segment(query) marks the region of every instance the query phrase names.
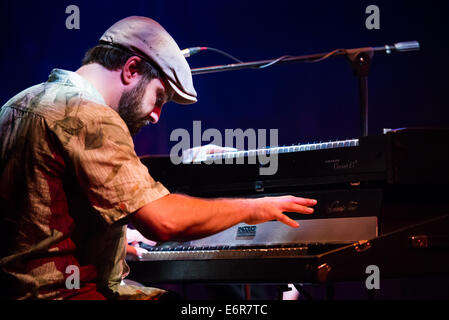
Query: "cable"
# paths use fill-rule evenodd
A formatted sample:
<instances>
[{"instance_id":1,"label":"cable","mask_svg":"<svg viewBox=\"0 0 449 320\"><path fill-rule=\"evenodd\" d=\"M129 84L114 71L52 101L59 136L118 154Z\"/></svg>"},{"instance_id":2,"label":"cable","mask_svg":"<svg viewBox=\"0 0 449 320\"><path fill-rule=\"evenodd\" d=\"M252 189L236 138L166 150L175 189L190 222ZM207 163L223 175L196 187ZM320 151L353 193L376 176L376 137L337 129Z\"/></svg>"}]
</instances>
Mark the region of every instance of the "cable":
<instances>
[{"instance_id":1,"label":"cable","mask_svg":"<svg viewBox=\"0 0 449 320\"><path fill-rule=\"evenodd\" d=\"M202 50L207 50L214 51L223 55L239 63L243 63L244 62L239 59L238 59L231 55L221 50L215 48L209 47L202 47L201 46Z\"/></svg>"},{"instance_id":2,"label":"cable","mask_svg":"<svg viewBox=\"0 0 449 320\"><path fill-rule=\"evenodd\" d=\"M281 57L280 57L275 60L264 65L262 65L254 68L259 69L266 68L271 66L287 58L289 58L292 56L286 55Z\"/></svg>"},{"instance_id":3,"label":"cable","mask_svg":"<svg viewBox=\"0 0 449 320\"><path fill-rule=\"evenodd\" d=\"M305 62L309 63L313 63L322 61L338 53L342 53L346 51L345 49L337 49L333 51L320 58L314 60L306 61Z\"/></svg>"},{"instance_id":4,"label":"cable","mask_svg":"<svg viewBox=\"0 0 449 320\"><path fill-rule=\"evenodd\" d=\"M341 53L345 51L345 49L337 49L333 51L320 58L313 60L304 61L304 62L309 63L314 63L322 61L338 53ZM280 57L273 61L264 65L262 65L254 68L260 69L264 68L269 67L287 58L289 58L293 56L286 55L281 57Z\"/></svg>"},{"instance_id":5,"label":"cable","mask_svg":"<svg viewBox=\"0 0 449 320\"><path fill-rule=\"evenodd\" d=\"M239 63L245 63L237 58L219 49L214 48L210 47L193 47L182 50L182 52L186 58L201 51L207 50L214 51L223 55ZM322 61L334 55L346 52L346 49L337 49L325 55L320 58L302 61L308 63L314 63ZM284 55L266 64L258 66L252 67L255 69L261 69L269 67L289 58L293 57L289 55Z\"/></svg>"}]
</instances>

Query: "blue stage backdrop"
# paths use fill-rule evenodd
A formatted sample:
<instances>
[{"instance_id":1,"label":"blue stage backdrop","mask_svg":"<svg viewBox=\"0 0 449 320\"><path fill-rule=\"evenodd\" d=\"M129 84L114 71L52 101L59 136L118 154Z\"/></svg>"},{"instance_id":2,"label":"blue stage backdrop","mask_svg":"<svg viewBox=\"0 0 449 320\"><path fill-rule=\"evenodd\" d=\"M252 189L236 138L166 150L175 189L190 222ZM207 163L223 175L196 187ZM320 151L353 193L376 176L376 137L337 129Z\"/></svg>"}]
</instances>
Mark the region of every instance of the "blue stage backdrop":
<instances>
[{"instance_id":1,"label":"blue stage backdrop","mask_svg":"<svg viewBox=\"0 0 449 320\"><path fill-rule=\"evenodd\" d=\"M422 51L388 55L375 54L369 77L370 134L380 134L384 128L449 125L448 103L445 95L447 84L447 5L442 1L283 1L250 1L238 0L218 1L144 0L122 1L40 1L2 0L0 5L1 43L0 61L2 76L0 91L1 104L26 87L45 81L52 68L77 69L86 50L95 45L104 31L116 21L130 15L148 16L160 22L176 40L181 48L196 46L207 46L221 49L245 61L273 58L285 55L297 55L326 52L338 48L351 48L391 44L401 41L417 40L421 43ZM360 135L357 80L345 58L337 57L313 64L298 63L275 66L261 70L245 70L193 76L200 102L189 106L182 106L171 103L165 105L160 123L145 128L135 138L137 154L167 154L175 143L170 141L170 133L177 128L192 130L192 121L201 119L203 129L216 128L223 133L226 128L275 128L279 129L279 145L355 137ZM188 59L192 68L230 63L229 59L212 52L203 52ZM371 4L377 5L380 11L380 29L368 30L364 24L368 15L364 10ZM77 5L80 11L80 29L66 29L66 8L70 5Z\"/></svg>"}]
</instances>

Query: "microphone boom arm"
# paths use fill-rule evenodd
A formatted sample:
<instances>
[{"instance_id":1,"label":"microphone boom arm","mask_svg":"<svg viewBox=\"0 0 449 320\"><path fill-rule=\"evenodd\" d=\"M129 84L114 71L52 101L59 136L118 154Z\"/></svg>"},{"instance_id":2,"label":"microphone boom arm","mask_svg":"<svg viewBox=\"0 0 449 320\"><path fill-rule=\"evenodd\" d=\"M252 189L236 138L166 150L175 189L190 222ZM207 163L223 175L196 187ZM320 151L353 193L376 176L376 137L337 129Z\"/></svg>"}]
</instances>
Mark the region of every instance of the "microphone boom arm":
<instances>
[{"instance_id":1,"label":"microphone boom arm","mask_svg":"<svg viewBox=\"0 0 449 320\"><path fill-rule=\"evenodd\" d=\"M377 47L370 47L350 49L338 49L331 52L314 54L299 56L286 56L275 59L239 63L191 69L192 75L246 69L258 69L276 64L298 62L318 62L333 56L346 56L350 63L355 75L357 76L359 85L359 96L361 127L361 136L368 136L368 76L370 65L374 52L380 52L389 54L393 51L399 52L403 52L420 50L420 44L416 41L409 41L407 42L400 42L393 45L388 45Z\"/></svg>"},{"instance_id":2,"label":"microphone boom arm","mask_svg":"<svg viewBox=\"0 0 449 320\"><path fill-rule=\"evenodd\" d=\"M312 62L326 57L327 56L344 56L349 55L355 52L369 51L373 50L375 52L382 52L389 54L393 51L402 52L419 50L420 46L417 41L410 41L408 42L400 42L393 45L388 45L377 47L371 47L351 49L338 49L332 52L314 54L298 56L289 56L276 62L276 64L299 62ZM246 69L256 69L264 65L266 65L276 61L278 59L271 59L267 60L264 60L231 64L197 68L191 69L192 75L204 74L218 72Z\"/></svg>"}]
</instances>

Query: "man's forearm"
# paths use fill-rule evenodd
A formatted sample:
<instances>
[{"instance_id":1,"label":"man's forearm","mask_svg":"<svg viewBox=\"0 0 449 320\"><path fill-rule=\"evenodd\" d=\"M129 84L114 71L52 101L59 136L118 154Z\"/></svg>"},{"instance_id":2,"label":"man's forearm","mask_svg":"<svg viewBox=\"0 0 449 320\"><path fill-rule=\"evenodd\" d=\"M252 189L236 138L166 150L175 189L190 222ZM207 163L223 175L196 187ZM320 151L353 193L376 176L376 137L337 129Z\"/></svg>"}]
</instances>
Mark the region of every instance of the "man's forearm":
<instances>
[{"instance_id":1,"label":"man's forearm","mask_svg":"<svg viewBox=\"0 0 449 320\"><path fill-rule=\"evenodd\" d=\"M151 234L146 234L142 230L145 237L155 239L159 241L176 240L187 240L207 236L219 232L245 220L250 210L251 202L246 199L206 199L198 198L177 194L170 194L145 206L132 217L131 221L134 225L137 220L143 220L144 224L141 229L150 226L150 230Z\"/></svg>"},{"instance_id":2,"label":"man's forearm","mask_svg":"<svg viewBox=\"0 0 449 320\"><path fill-rule=\"evenodd\" d=\"M316 204L316 200L302 198L290 196L268 197L253 199L205 199L176 194L170 194L146 205L130 216L130 221L145 237L156 241L181 240L185 241L191 239L204 237L224 230L238 223L243 222L250 224L256 224L275 219L293 227L299 227L298 223L286 216L283 212L295 212L309 214L314 210L308 207Z\"/></svg>"}]
</instances>

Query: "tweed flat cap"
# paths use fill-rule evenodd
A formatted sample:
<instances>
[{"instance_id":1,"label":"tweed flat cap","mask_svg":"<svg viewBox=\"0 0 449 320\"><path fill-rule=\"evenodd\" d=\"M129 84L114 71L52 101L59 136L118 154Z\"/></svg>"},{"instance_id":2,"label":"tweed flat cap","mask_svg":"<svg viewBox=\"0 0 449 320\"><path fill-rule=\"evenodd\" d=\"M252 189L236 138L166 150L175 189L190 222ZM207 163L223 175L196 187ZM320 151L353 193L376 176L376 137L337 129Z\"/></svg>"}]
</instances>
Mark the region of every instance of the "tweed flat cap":
<instances>
[{"instance_id":1,"label":"tweed flat cap","mask_svg":"<svg viewBox=\"0 0 449 320\"><path fill-rule=\"evenodd\" d=\"M190 104L196 102L197 94L193 85L191 70L184 56L175 41L165 29L157 22L150 18L138 16L132 16L123 19L115 23L104 33L100 39L100 43L106 43L110 45L124 48L149 61L156 65L164 74L169 84L175 93L172 100L177 103L184 104Z\"/></svg>"}]
</instances>

